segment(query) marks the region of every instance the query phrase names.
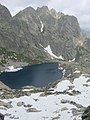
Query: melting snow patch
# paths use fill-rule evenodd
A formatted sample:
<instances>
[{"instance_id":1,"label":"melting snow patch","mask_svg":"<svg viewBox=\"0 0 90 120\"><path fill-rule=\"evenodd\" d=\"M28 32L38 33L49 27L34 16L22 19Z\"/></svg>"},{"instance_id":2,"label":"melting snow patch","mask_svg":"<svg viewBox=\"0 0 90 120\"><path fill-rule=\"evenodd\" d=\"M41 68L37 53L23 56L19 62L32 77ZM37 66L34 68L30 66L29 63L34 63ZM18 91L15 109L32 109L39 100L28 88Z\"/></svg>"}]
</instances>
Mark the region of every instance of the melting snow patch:
<instances>
[{"instance_id":1,"label":"melting snow patch","mask_svg":"<svg viewBox=\"0 0 90 120\"><path fill-rule=\"evenodd\" d=\"M75 72L72 73L80 73L80 71L78 70L75 71Z\"/></svg>"},{"instance_id":2,"label":"melting snow patch","mask_svg":"<svg viewBox=\"0 0 90 120\"><path fill-rule=\"evenodd\" d=\"M41 34L43 31L44 25L43 24L41 20L40 19L41 27Z\"/></svg>"},{"instance_id":3,"label":"melting snow patch","mask_svg":"<svg viewBox=\"0 0 90 120\"><path fill-rule=\"evenodd\" d=\"M39 43L40 46L43 47L43 45Z\"/></svg>"},{"instance_id":4,"label":"melting snow patch","mask_svg":"<svg viewBox=\"0 0 90 120\"><path fill-rule=\"evenodd\" d=\"M52 57L63 60L65 59L60 55L59 57L54 54L53 53L49 44L45 49L44 47L45 52L48 52Z\"/></svg>"},{"instance_id":5,"label":"melting snow patch","mask_svg":"<svg viewBox=\"0 0 90 120\"><path fill-rule=\"evenodd\" d=\"M74 62L75 60L75 58L71 59L73 60L69 60L69 62Z\"/></svg>"},{"instance_id":6,"label":"melting snow patch","mask_svg":"<svg viewBox=\"0 0 90 120\"><path fill-rule=\"evenodd\" d=\"M5 72L15 72L20 70L24 68L14 68L14 66L9 66L6 70L5 68Z\"/></svg>"}]
</instances>

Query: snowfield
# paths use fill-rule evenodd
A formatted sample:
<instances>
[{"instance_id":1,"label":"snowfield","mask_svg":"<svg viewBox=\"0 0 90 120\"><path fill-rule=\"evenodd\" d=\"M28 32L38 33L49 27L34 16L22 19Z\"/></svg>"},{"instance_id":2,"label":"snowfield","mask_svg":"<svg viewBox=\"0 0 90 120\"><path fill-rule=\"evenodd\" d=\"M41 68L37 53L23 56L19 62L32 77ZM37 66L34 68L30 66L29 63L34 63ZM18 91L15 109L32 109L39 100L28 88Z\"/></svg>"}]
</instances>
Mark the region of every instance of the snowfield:
<instances>
[{"instance_id":1,"label":"snowfield","mask_svg":"<svg viewBox=\"0 0 90 120\"><path fill-rule=\"evenodd\" d=\"M75 79L73 83L72 83L68 80L64 80L58 83L54 89L52 87L49 91L53 94L48 95L44 95L44 92L37 93L33 93L29 96L23 96L19 98L9 99L4 99L3 101L7 103L8 102L13 102L10 104L14 107L9 109L3 107L1 110L2 106L0 106L0 113L2 113L6 115L5 118L5 120L16 120L14 119L23 120L81 120L82 108L86 107L90 105L90 78L83 75L79 76L81 77ZM19 102L23 103L19 106L17 105Z\"/></svg>"}]
</instances>

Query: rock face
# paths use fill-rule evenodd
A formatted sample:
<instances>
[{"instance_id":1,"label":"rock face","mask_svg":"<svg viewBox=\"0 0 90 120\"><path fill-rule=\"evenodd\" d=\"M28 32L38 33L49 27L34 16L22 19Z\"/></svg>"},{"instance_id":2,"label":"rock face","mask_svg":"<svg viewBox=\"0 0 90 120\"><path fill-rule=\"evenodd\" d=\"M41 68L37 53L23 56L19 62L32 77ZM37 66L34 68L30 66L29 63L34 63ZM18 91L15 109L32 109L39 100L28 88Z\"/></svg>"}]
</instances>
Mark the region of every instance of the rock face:
<instances>
[{"instance_id":1,"label":"rock face","mask_svg":"<svg viewBox=\"0 0 90 120\"><path fill-rule=\"evenodd\" d=\"M82 115L82 120L90 120L90 106L88 106L85 110L83 114Z\"/></svg>"},{"instance_id":2,"label":"rock face","mask_svg":"<svg viewBox=\"0 0 90 120\"><path fill-rule=\"evenodd\" d=\"M0 120L4 120L4 115L0 113Z\"/></svg>"},{"instance_id":3,"label":"rock face","mask_svg":"<svg viewBox=\"0 0 90 120\"><path fill-rule=\"evenodd\" d=\"M42 59L42 60L47 58L50 56L45 52L44 48L46 48L49 44L52 51L52 53L56 55L57 57L62 56L66 60L71 60L74 58L75 58L76 53L76 49L75 49L79 44L79 46L83 46L83 43L85 39L81 31L76 17L72 16L65 15L62 13L58 12L58 13L53 9L49 10L47 6L44 6L40 8L38 7L36 10L30 7L27 8L21 11L13 17L11 17L11 15L7 8L1 5L0 6L0 47L3 47L9 50L15 51L16 53L23 54L28 57L34 59Z\"/></svg>"},{"instance_id":4,"label":"rock face","mask_svg":"<svg viewBox=\"0 0 90 120\"><path fill-rule=\"evenodd\" d=\"M0 3L0 26L1 26L6 23L10 21L11 19L12 18L10 13L8 9L4 6L3 7Z\"/></svg>"}]
</instances>

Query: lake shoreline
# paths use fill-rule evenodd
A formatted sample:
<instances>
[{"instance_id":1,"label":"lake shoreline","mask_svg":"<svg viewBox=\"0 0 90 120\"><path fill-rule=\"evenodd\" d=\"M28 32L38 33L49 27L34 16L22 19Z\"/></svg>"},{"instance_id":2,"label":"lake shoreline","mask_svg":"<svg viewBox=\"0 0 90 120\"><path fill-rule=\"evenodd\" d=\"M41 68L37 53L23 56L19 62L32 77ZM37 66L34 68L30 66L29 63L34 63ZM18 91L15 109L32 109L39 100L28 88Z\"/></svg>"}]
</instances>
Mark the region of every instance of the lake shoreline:
<instances>
[{"instance_id":1,"label":"lake shoreline","mask_svg":"<svg viewBox=\"0 0 90 120\"><path fill-rule=\"evenodd\" d=\"M1 73L0 78L1 81L7 85L11 87L9 88L19 88L24 86L31 85L29 86L42 87L47 86L48 84L57 80L63 76L62 70L58 69L59 66L58 63L52 62L50 63L37 64L23 67L21 70L14 72L5 72ZM14 81L15 86L14 84L14 87L13 87L12 83L13 84ZM39 80L39 84L38 82ZM13 79L13 82L12 81Z\"/></svg>"}]
</instances>

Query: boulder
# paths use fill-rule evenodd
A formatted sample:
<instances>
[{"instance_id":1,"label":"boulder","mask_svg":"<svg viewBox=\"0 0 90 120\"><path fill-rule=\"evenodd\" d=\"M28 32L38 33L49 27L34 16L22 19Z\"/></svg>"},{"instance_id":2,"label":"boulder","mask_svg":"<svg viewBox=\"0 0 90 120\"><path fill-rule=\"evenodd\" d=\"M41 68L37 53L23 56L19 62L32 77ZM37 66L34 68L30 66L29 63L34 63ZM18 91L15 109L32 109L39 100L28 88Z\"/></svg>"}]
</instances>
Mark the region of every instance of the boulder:
<instances>
[{"instance_id":1,"label":"boulder","mask_svg":"<svg viewBox=\"0 0 90 120\"><path fill-rule=\"evenodd\" d=\"M0 120L4 120L4 115L0 113Z\"/></svg>"},{"instance_id":2,"label":"boulder","mask_svg":"<svg viewBox=\"0 0 90 120\"><path fill-rule=\"evenodd\" d=\"M90 106L88 106L85 110L83 114L82 115L82 120L90 120Z\"/></svg>"}]
</instances>

